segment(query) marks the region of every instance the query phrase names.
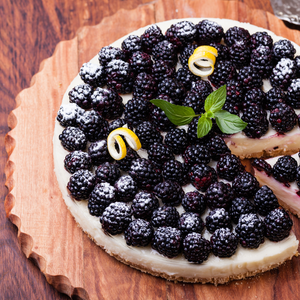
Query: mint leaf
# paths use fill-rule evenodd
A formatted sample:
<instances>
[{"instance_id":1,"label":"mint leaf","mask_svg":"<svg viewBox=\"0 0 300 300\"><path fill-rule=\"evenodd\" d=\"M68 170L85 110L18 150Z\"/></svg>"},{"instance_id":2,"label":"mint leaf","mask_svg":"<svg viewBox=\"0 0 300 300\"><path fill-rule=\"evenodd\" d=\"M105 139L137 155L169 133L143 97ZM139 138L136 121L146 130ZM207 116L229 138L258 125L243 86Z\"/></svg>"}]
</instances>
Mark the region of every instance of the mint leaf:
<instances>
[{"instance_id":1,"label":"mint leaf","mask_svg":"<svg viewBox=\"0 0 300 300\"><path fill-rule=\"evenodd\" d=\"M212 121L211 119L207 117L203 114L199 119L198 121L197 130L197 137L199 138L203 137L208 134L212 127Z\"/></svg>"},{"instance_id":2,"label":"mint leaf","mask_svg":"<svg viewBox=\"0 0 300 300\"><path fill-rule=\"evenodd\" d=\"M172 104L164 100L158 99L154 99L149 101L161 109L165 112L165 113L168 119L174 124L178 126L183 125L189 124L195 116L197 116L194 111L193 108Z\"/></svg>"},{"instance_id":3,"label":"mint leaf","mask_svg":"<svg viewBox=\"0 0 300 300\"><path fill-rule=\"evenodd\" d=\"M213 92L206 98L204 107L206 112L211 112L213 113L217 111L221 110L226 100L226 85L223 85L215 91Z\"/></svg>"},{"instance_id":4,"label":"mint leaf","mask_svg":"<svg viewBox=\"0 0 300 300\"><path fill-rule=\"evenodd\" d=\"M230 134L236 133L244 129L247 125L247 123L243 121L236 115L232 114L227 111L223 110L222 110L215 112L215 119L218 126L223 133Z\"/></svg>"}]
</instances>

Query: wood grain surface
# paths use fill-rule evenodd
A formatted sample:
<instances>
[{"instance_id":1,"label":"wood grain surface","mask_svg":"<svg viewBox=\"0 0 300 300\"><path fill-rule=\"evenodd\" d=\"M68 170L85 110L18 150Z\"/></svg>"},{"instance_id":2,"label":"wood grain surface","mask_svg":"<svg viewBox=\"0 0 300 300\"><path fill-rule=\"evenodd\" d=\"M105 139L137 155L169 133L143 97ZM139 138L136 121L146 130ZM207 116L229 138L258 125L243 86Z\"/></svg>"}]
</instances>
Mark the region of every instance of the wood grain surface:
<instances>
[{"instance_id":1,"label":"wood grain surface","mask_svg":"<svg viewBox=\"0 0 300 300\"><path fill-rule=\"evenodd\" d=\"M60 103L61 96L83 62L88 60L98 52L99 48L140 27L152 23L174 18L191 17L220 17L246 21L273 31L300 44L299 32L295 26L288 25L274 17L269 1L258 0L236 1L206 0L201 2L194 0L140 1L136 0L88 1L7 1L1 4L0 17L1 26L0 37L1 87L0 91L1 149L2 182L0 214L0 299L68 299L69 297L56 291L62 291L75 299L158 299L244 299L298 299L299 264L298 259L294 259L278 269L248 280L217 287L209 285L177 284L147 275L123 265L103 252L78 228L64 206L59 200L59 194L53 173L44 171L44 166L50 170L52 161L49 157L55 115ZM17 208L20 217L10 216L12 223L6 217L5 208L8 212ZM300 236L298 219L294 218L296 235ZM64 258L57 266L55 258L59 255ZM35 205L33 199L40 199L40 208ZM38 211L47 211L47 216ZM17 106L13 114L7 115ZM10 194L4 186L5 180ZM9 126L14 129L8 134ZM40 70L38 74L32 78Z\"/></svg>"}]
</instances>

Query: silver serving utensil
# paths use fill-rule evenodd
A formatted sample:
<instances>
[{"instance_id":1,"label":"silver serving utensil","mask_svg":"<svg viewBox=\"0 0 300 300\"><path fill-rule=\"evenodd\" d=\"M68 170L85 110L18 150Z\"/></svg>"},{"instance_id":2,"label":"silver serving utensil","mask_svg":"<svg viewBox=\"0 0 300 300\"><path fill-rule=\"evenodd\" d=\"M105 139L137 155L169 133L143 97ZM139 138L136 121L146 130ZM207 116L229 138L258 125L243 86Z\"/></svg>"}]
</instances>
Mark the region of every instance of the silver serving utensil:
<instances>
[{"instance_id":1,"label":"silver serving utensil","mask_svg":"<svg viewBox=\"0 0 300 300\"><path fill-rule=\"evenodd\" d=\"M276 16L281 19L297 25L300 25L300 1L298 0L270 0L275 16Z\"/></svg>"}]
</instances>

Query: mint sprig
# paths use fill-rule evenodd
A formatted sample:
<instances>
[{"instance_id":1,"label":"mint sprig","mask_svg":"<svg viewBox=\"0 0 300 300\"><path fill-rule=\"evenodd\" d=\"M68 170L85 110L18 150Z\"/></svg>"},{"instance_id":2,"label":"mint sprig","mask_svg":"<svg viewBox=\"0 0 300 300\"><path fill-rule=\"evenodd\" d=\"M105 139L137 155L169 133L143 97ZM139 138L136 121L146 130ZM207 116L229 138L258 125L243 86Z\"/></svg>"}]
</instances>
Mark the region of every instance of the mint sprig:
<instances>
[{"instance_id":1,"label":"mint sprig","mask_svg":"<svg viewBox=\"0 0 300 300\"><path fill-rule=\"evenodd\" d=\"M154 99L150 101L152 103L163 110L170 121L174 124L178 126L185 125L189 124L195 117L200 117L198 121L197 130L197 137L200 138L208 134L212 127L212 119L214 118L218 126L223 133L230 134L236 133L244 129L247 125L247 123L243 121L236 115L232 114L227 111L222 109L226 101L226 84L221 87L213 92L206 98L204 106L205 113L201 114L195 114L194 110L190 107L188 107L172 104L164 100L158 99Z\"/></svg>"}]
</instances>

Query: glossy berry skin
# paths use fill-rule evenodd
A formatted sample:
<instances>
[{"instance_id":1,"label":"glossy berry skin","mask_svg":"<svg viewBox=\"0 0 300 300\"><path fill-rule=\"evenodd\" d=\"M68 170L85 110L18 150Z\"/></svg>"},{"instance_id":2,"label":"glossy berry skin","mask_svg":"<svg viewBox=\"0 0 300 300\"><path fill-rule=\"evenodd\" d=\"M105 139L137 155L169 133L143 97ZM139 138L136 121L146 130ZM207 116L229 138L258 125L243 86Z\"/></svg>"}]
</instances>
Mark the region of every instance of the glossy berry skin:
<instances>
[{"instance_id":1,"label":"glossy berry skin","mask_svg":"<svg viewBox=\"0 0 300 300\"><path fill-rule=\"evenodd\" d=\"M176 208L171 206L164 205L159 207L159 208L154 210L151 219L151 223L155 228L161 227L170 226L174 228L178 228L179 224L179 220L180 216L177 209Z\"/></svg>"},{"instance_id":2,"label":"glossy berry skin","mask_svg":"<svg viewBox=\"0 0 300 300\"><path fill-rule=\"evenodd\" d=\"M75 103L80 107L84 109L90 109L91 107L91 97L93 89L92 88L89 84L81 84L83 85L78 85L73 88L68 94L69 96L69 100L71 103Z\"/></svg>"},{"instance_id":3,"label":"glossy berry skin","mask_svg":"<svg viewBox=\"0 0 300 300\"><path fill-rule=\"evenodd\" d=\"M230 257L236 252L238 245L238 239L235 233L231 232L229 228L220 228L215 231L211 237L211 240L212 252L215 256L220 257Z\"/></svg>"},{"instance_id":4,"label":"glossy berry skin","mask_svg":"<svg viewBox=\"0 0 300 300\"><path fill-rule=\"evenodd\" d=\"M134 98L128 101L125 105L124 116L125 121L132 126L135 127L142 123L144 121L148 121L150 117L150 103L144 99Z\"/></svg>"},{"instance_id":5,"label":"glossy berry skin","mask_svg":"<svg viewBox=\"0 0 300 300\"><path fill-rule=\"evenodd\" d=\"M223 208L218 208L210 211L208 216L206 217L205 221L207 230L211 233L214 233L217 229L222 228L229 228L230 230L232 229L232 225L230 216L228 212Z\"/></svg>"},{"instance_id":6,"label":"glossy berry skin","mask_svg":"<svg viewBox=\"0 0 300 300\"><path fill-rule=\"evenodd\" d=\"M151 241L153 236L154 230L150 223L148 221L141 219L136 219L132 221L131 221L128 226L124 233L126 242L127 245L131 246L144 247L148 245Z\"/></svg>"},{"instance_id":7,"label":"glossy berry skin","mask_svg":"<svg viewBox=\"0 0 300 300\"><path fill-rule=\"evenodd\" d=\"M251 197L255 195L259 188L259 183L257 180L251 173L247 172L242 172L237 176L236 176L232 184L232 187L234 192L236 196L241 196L250 198Z\"/></svg>"},{"instance_id":8,"label":"glossy berry skin","mask_svg":"<svg viewBox=\"0 0 300 300\"><path fill-rule=\"evenodd\" d=\"M217 182L210 185L207 190L205 196L207 204L207 206L211 209L219 208L223 208L227 209L229 207L234 196L232 189L230 185L223 182Z\"/></svg>"},{"instance_id":9,"label":"glossy berry skin","mask_svg":"<svg viewBox=\"0 0 300 300\"><path fill-rule=\"evenodd\" d=\"M271 211L279 207L278 199L277 198L273 192L268 186L264 185L256 192L256 193L253 200L254 200L254 204L256 209L260 215L265 216Z\"/></svg>"},{"instance_id":10,"label":"glossy berry skin","mask_svg":"<svg viewBox=\"0 0 300 300\"><path fill-rule=\"evenodd\" d=\"M85 150L87 143L87 139L83 131L77 127L67 126L62 132L59 136L62 145L66 150L70 151L81 150Z\"/></svg>"},{"instance_id":11,"label":"glossy berry skin","mask_svg":"<svg viewBox=\"0 0 300 300\"><path fill-rule=\"evenodd\" d=\"M128 202L133 200L135 196L138 191L138 187L137 184L130 175L123 175L116 181L114 185L116 192L116 196L118 200L124 202Z\"/></svg>"},{"instance_id":12,"label":"glossy berry skin","mask_svg":"<svg viewBox=\"0 0 300 300\"><path fill-rule=\"evenodd\" d=\"M67 154L64 160L64 166L67 171L72 174L77 171L81 169L85 169L90 170L92 164L90 156L86 152L79 150Z\"/></svg>"},{"instance_id":13,"label":"glossy berry skin","mask_svg":"<svg viewBox=\"0 0 300 300\"><path fill-rule=\"evenodd\" d=\"M236 228L235 229L240 242L241 246L245 248L249 248L253 249L258 248L261 243L263 243L264 239L264 223L259 218L256 214L250 213L252 214L245 214L241 216L238 223Z\"/></svg>"},{"instance_id":14,"label":"glossy berry skin","mask_svg":"<svg viewBox=\"0 0 300 300\"><path fill-rule=\"evenodd\" d=\"M113 159L110 155L107 148L107 142L104 138L103 140L101 140L91 143L88 148L88 153L91 158L93 165L98 166L106 162L111 162L114 160Z\"/></svg>"},{"instance_id":15,"label":"glossy berry skin","mask_svg":"<svg viewBox=\"0 0 300 300\"><path fill-rule=\"evenodd\" d=\"M166 134L165 139L165 144L169 146L175 155L176 154L182 154L185 150L188 144L186 131L184 129L176 128L171 130Z\"/></svg>"},{"instance_id":16,"label":"glossy berry skin","mask_svg":"<svg viewBox=\"0 0 300 300\"><path fill-rule=\"evenodd\" d=\"M203 194L197 191L190 191L192 192L187 192L184 196L182 200L182 205L187 212L194 212L199 214L200 215L205 212L206 206L206 199Z\"/></svg>"},{"instance_id":17,"label":"glossy berry skin","mask_svg":"<svg viewBox=\"0 0 300 300\"><path fill-rule=\"evenodd\" d=\"M222 39L224 36L224 29L220 25L213 21L209 20L203 20L196 24L196 27L197 30L196 39L199 45L208 45L213 42L216 43L220 43Z\"/></svg>"},{"instance_id":18,"label":"glossy berry skin","mask_svg":"<svg viewBox=\"0 0 300 300\"><path fill-rule=\"evenodd\" d=\"M146 149L150 148L148 147L155 142L157 142L161 143L163 139L162 135L158 129L152 122L148 121L144 121L137 126L135 130L136 135L137 135L140 140L142 147L142 148Z\"/></svg>"},{"instance_id":19,"label":"glossy berry skin","mask_svg":"<svg viewBox=\"0 0 300 300\"><path fill-rule=\"evenodd\" d=\"M190 233L195 232L201 233L203 231L204 227L204 223L200 217L200 215L196 213L190 212L186 212L182 214L179 221L179 228L184 236Z\"/></svg>"},{"instance_id":20,"label":"glossy berry skin","mask_svg":"<svg viewBox=\"0 0 300 300\"><path fill-rule=\"evenodd\" d=\"M296 159L289 155L284 155L286 156L279 157L277 161L274 165L273 168L273 172L272 172L275 179L281 182L293 182L296 178L297 167L298 165Z\"/></svg>"},{"instance_id":21,"label":"glossy berry skin","mask_svg":"<svg viewBox=\"0 0 300 300\"><path fill-rule=\"evenodd\" d=\"M269 212L264 221L265 223L265 236L272 241L273 241L277 242L282 240L289 236L293 223L289 215L285 210L280 208L277 208Z\"/></svg>"},{"instance_id":22,"label":"glossy berry skin","mask_svg":"<svg viewBox=\"0 0 300 300\"><path fill-rule=\"evenodd\" d=\"M235 198L234 198L229 208L229 213L232 221L236 224L237 224L241 215L246 214L252 213L256 213L256 210L254 204L248 198L244 197L237 197Z\"/></svg>"},{"instance_id":23,"label":"glossy berry skin","mask_svg":"<svg viewBox=\"0 0 300 300\"><path fill-rule=\"evenodd\" d=\"M193 263L200 264L207 260L209 255L211 251L211 246L209 241L202 237L203 236L199 233L194 232L189 234L184 238L183 243L183 252L184 256L188 261Z\"/></svg>"},{"instance_id":24,"label":"glossy berry skin","mask_svg":"<svg viewBox=\"0 0 300 300\"><path fill-rule=\"evenodd\" d=\"M219 161L217 164L217 173L220 178L225 179L229 181L232 181L240 172L244 170L244 168L239 158L233 154L226 154L222 156L221 156Z\"/></svg>"},{"instance_id":25,"label":"glossy berry skin","mask_svg":"<svg viewBox=\"0 0 300 300\"><path fill-rule=\"evenodd\" d=\"M169 227L159 227L154 233L154 235L152 241L152 248L156 250L159 253L169 258L171 258L175 257L179 255L182 249L182 239L180 230L175 228Z\"/></svg>"},{"instance_id":26,"label":"glossy berry skin","mask_svg":"<svg viewBox=\"0 0 300 300\"><path fill-rule=\"evenodd\" d=\"M100 222L105 233L113 235L119 234L125 231L132 219L131 215L131 211L129 206L122 202L113 202L107 207L105 209L100 219Z\"/></svg>"}]
</instances>

